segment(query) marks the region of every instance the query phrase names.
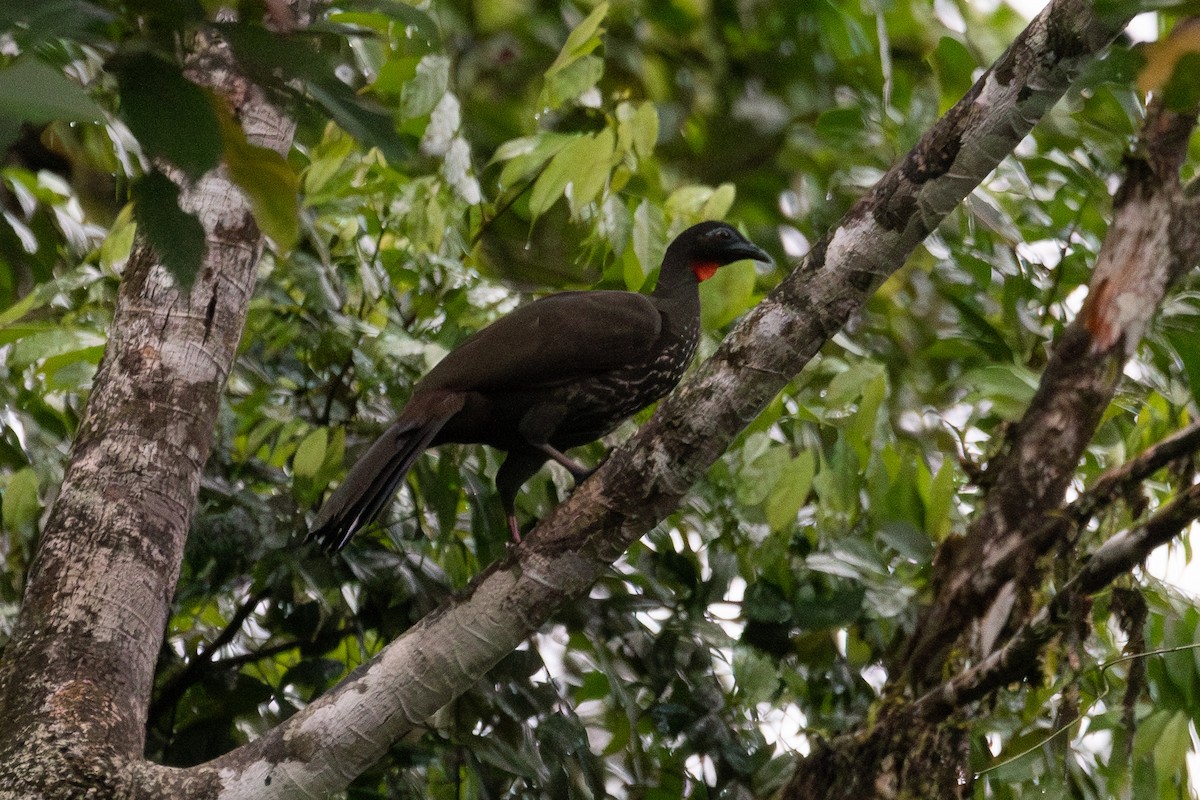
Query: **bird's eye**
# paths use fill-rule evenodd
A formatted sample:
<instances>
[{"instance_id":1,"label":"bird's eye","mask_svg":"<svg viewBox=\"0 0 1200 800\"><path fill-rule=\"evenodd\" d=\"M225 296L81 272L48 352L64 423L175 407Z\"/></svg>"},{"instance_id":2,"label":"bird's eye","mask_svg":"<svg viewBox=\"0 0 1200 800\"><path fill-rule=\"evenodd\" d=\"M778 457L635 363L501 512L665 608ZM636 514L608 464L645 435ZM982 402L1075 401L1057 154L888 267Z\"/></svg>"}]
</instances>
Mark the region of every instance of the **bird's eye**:
<instances>
[{"instance_id":1,"label":"bird's eye","mask_svg":"<svg viewBox=\"0 0 1200 800\"><path fill-rule=\"evenodd\" d=\"M717 232L717 237L722 240L729 240L731 237L731 232L727 229L719 229Z\"/></svg>"}]
</instances>

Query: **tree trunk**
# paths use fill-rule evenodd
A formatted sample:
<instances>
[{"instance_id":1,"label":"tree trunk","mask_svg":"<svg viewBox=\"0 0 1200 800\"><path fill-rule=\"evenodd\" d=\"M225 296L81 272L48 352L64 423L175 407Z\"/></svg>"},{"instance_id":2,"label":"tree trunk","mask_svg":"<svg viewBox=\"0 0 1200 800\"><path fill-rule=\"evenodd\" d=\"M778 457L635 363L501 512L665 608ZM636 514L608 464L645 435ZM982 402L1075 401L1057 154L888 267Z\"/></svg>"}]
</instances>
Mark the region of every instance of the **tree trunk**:
<instances>
[{"instance_id":1,"label":"tree trunk","mask_svg":"<svg viewBox=\"0 0 1200 800\"><path fill-rule=\"evenodd\" d=\"M263 241L244 198L219 169L183 190L181 205L198 215L206 231L207 255L191 290L183 292L144 242L137 243L125 270L108 341L72 452L63 485L40 539L16 625L0 667L0 787L17 797L126 796L127 764L142 757L148 700L203 468L210 451L218 408L246 317ZM285 153L291 144L292 124L266 103L260 92L234 73L220 45L200 49L205 81L232 103L252 142Z\"/></svg>"}]
</instances>

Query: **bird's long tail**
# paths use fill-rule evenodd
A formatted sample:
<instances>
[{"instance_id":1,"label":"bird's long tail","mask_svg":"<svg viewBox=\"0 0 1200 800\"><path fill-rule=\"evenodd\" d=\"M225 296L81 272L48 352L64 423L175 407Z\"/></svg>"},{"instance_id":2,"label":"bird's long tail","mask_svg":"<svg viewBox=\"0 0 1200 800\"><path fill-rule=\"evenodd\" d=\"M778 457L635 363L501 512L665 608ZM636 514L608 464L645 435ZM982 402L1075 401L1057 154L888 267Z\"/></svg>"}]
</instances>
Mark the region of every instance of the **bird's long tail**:
<instances>
[{"instance_id":1,"label":"bird's long tail","mask_svg":"<svg viewBox=\"0 0 1200 800\"><path fill-rule=\"evenodd\" d=\"M354 534L374 520L394 495L400 483L418 458L450 418L462 408L462 397L446 394L410 403L396 422L371 446L321 508L305 540L316 540L323 550L334 551L342 549Z\"/></svg>"}]
</instances>

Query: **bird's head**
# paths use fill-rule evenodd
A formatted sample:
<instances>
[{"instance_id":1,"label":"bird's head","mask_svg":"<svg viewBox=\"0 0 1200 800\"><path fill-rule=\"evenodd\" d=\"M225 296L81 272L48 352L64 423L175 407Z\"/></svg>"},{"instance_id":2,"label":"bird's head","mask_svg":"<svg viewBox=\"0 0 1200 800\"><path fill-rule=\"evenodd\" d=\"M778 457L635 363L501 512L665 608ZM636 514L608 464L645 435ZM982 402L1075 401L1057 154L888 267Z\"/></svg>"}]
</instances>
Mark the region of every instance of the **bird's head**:
<instances>
[{"instance_id":1,"label":"bird's head","mask_svg":"<svg viewBox=\"0 0 1200 800\"><path fill-rule=\"evenodd\" d=\"M686 265L700 282L713 276L720 267L737 261L750 260L771 263L772 259L766 252L745 238L732 226L724 222L708 221L694 225L680 233L667 249L664 264Z\"/></svg>"}]
</instances>

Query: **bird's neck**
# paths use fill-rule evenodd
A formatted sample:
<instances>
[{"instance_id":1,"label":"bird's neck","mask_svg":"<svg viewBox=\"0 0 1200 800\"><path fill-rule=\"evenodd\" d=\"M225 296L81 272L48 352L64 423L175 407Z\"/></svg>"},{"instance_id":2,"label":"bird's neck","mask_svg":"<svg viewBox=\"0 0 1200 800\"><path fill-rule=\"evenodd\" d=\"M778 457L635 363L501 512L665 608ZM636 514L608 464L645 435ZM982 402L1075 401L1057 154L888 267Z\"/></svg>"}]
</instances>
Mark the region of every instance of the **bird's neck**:
<instances>
[{"instance_id":1,"label":"bird's neck","mask_svg":"<svg viewBox=\"0 0 1200 800\"><path fill-rule=\"evenodd\" d=\"M693 270L692 266L668 257L662 265L656 286L651 296L660 302L679 303L690 306L695 305L698 313L699 303L698 287L701 273Z\"/></svg>"},{"instance_id":2,"label":"bird's neck","mask_svg":"<svg viewBox=\"0 0 1200 800\"><path fill-rule=\"evenodd\" d=\"M700 303L698 278L687 265L675 265L664 263L656 286L650 297L664 318L667 336L671 338L696 338L699 329Z\"/></svg>"}]
</instances>

